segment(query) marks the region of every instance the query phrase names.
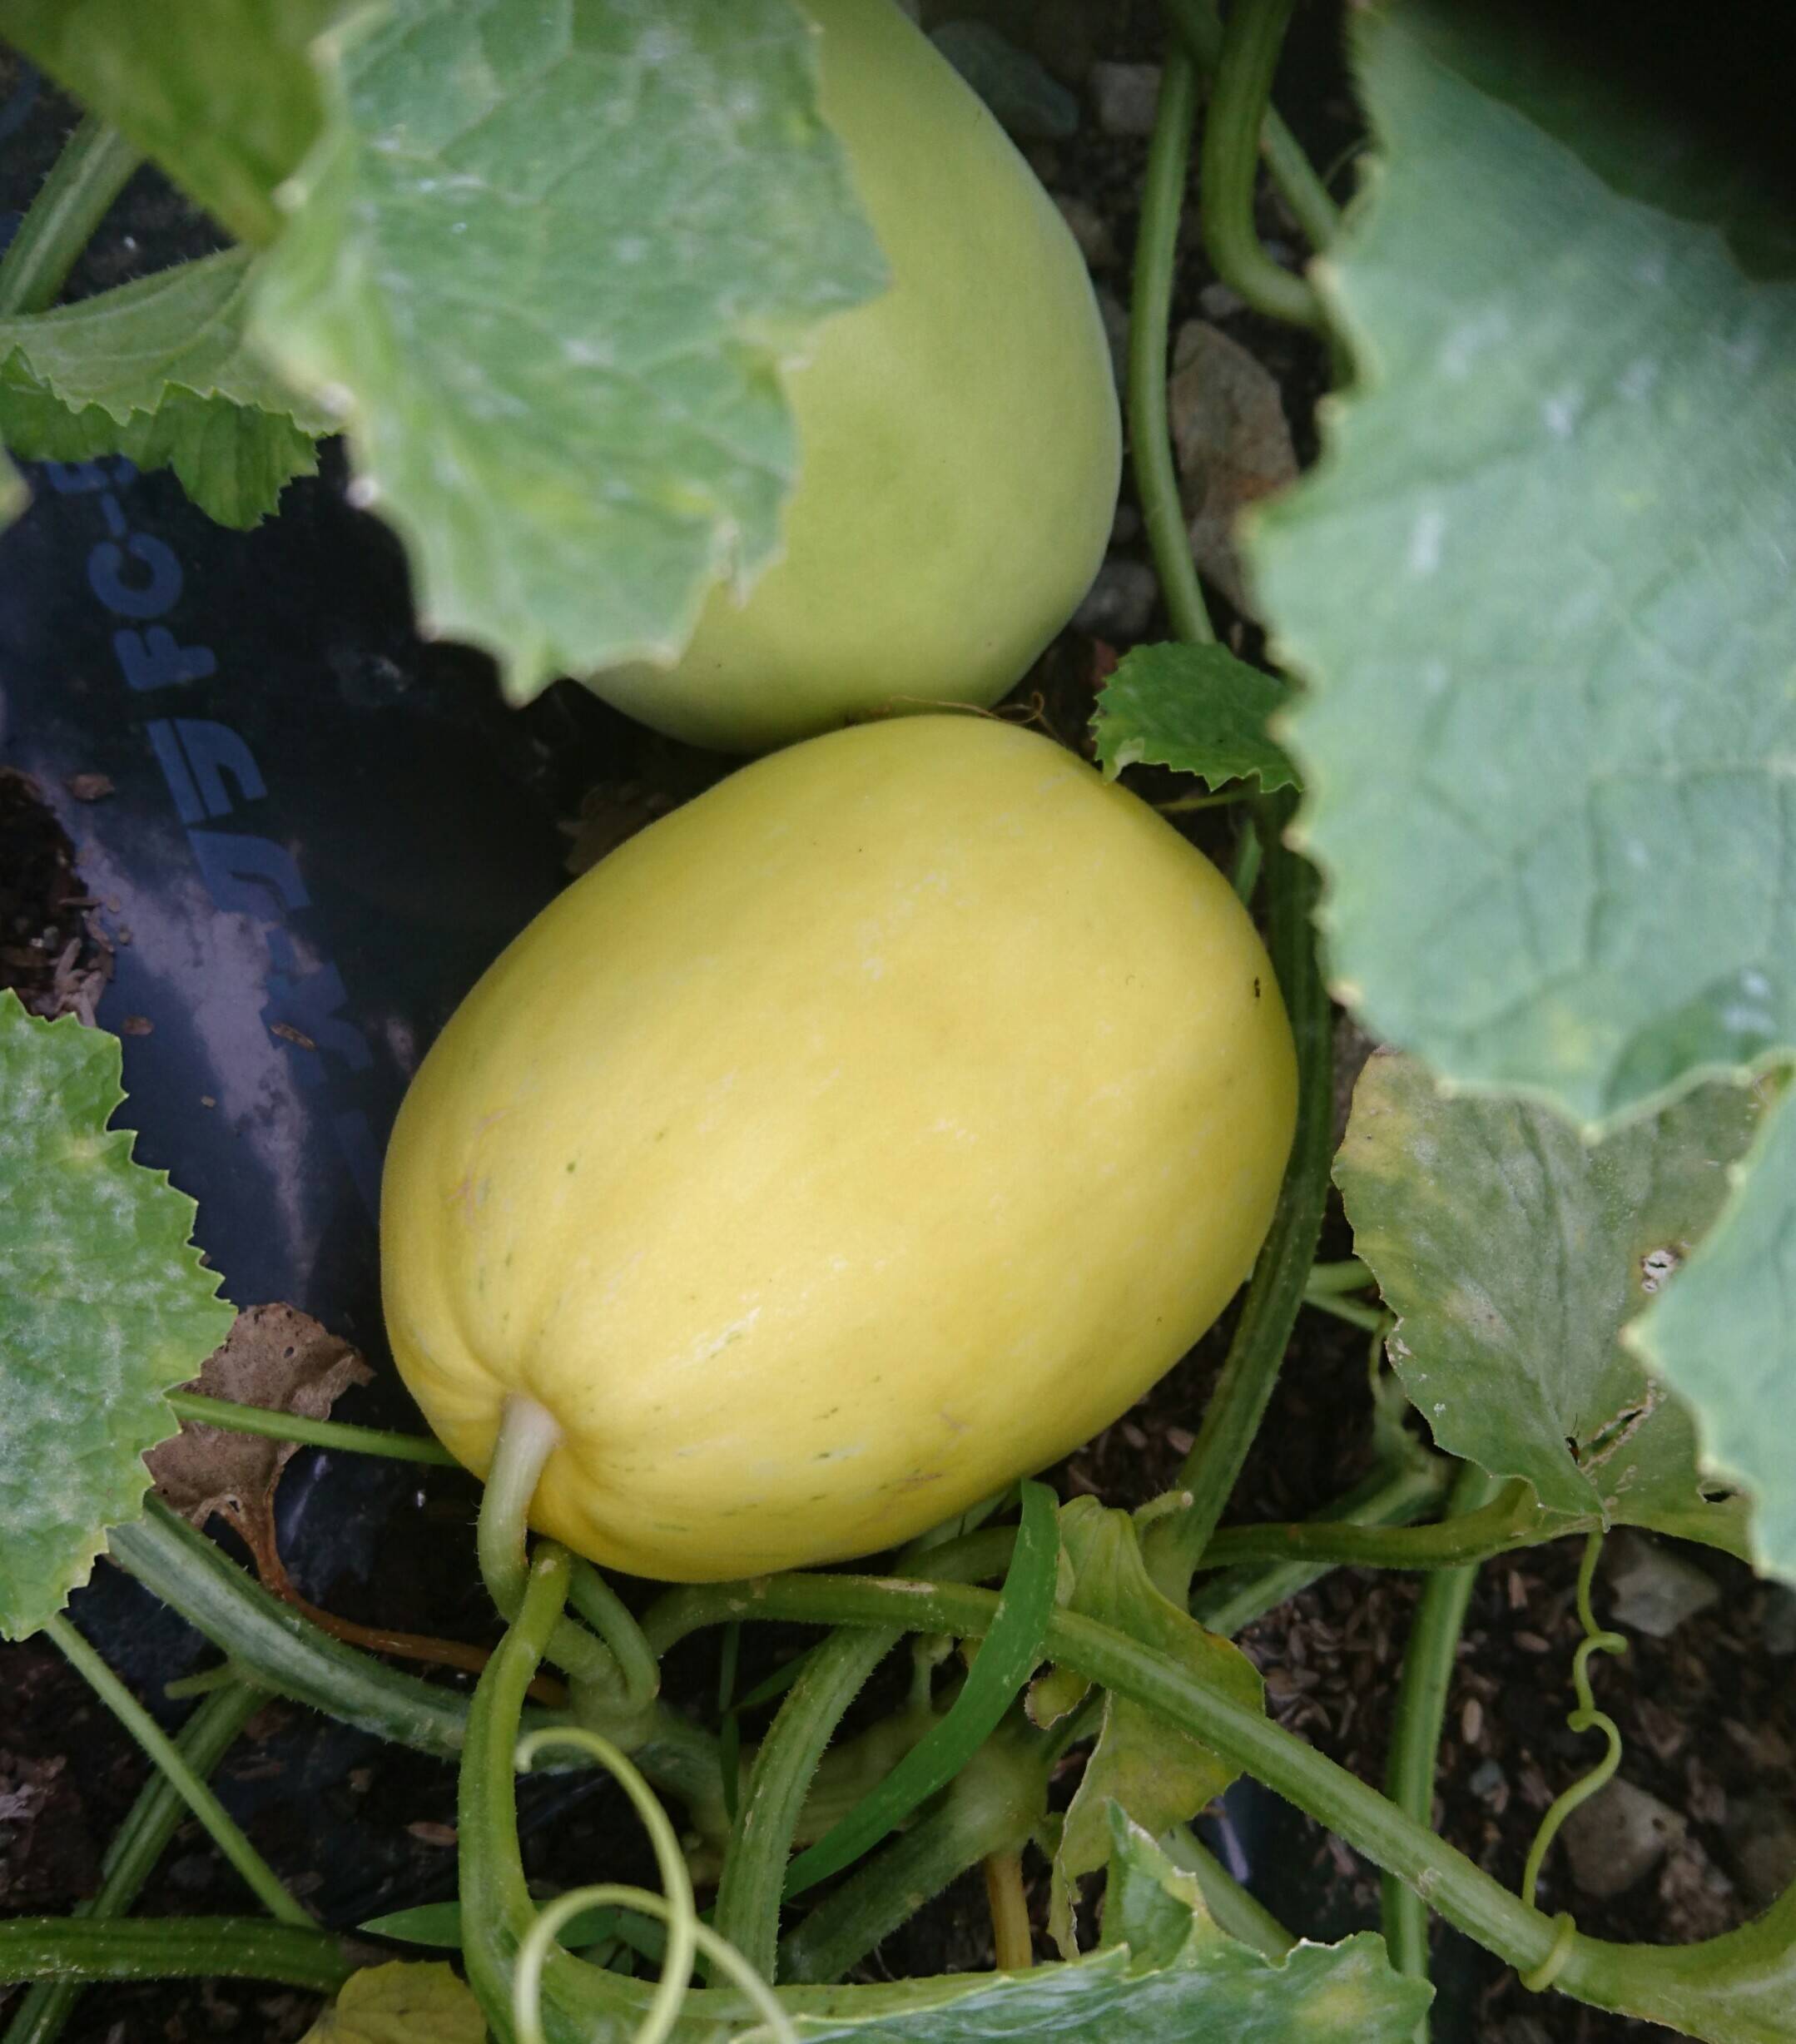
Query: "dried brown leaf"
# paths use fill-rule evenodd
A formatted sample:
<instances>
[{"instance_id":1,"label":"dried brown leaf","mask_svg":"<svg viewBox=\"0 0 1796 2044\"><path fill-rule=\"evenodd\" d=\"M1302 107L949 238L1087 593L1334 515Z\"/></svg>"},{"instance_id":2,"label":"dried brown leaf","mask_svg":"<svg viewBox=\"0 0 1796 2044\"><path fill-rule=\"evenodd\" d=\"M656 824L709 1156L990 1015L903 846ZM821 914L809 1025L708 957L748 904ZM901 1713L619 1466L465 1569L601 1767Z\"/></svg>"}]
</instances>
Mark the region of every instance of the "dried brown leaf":
<instances>
[{"instance_id":1,"label":"dried brown leaf","mask_svg":"<svg viewBox=\"0 0 1796 2044\"><path fill-rule=\"evenodd\" d=\"M240 1312L226 1342L207 1360L199 1377L185 1387L215 1397L309 1418L326 1418L337 1398L352 1385L368 1382L372 1374L356 1350L310 1317L282 1302L250 1307ZM271 1503L281 1470L297 1445L206 1425L191 1423L146 1456L160 1497L199 1526L216 1513L226 1518L264 1565L275 1555Z\"/></svg>"}]
</instances>

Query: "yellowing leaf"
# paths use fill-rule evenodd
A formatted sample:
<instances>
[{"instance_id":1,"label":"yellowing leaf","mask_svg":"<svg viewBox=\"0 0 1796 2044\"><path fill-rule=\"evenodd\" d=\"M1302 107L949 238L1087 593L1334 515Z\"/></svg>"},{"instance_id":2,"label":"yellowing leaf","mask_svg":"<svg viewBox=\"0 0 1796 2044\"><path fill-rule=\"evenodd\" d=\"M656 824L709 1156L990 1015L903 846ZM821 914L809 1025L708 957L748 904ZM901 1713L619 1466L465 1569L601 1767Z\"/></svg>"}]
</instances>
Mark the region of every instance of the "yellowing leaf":
<instances>
[{"instance_id":1,"label":"yellowing leaf","mask_svg":"<svg viewBox=\"0 0 1796 2044\"><path fill-rule=\"evenodd\" d=\"M1151 1835L1195 1816L1238 1772L1202 1743L1127 1699L1107 1694L1099 1738L1066 1818L1054 1863L1052 1927L1064 1952L1071 1953L1074 1884L1079 1876L1106 1865L1112 1850L1111 1803ZM1199 1625L1154 1586L1141 1555L1134 1524L1129 1516L1081 1496L1062 1507L1062 1545L1074 1570L1069 1609L1118 1627L1177 1659L1203 1682L1253 1709L1261 1708L1263 1691L1258 1674L1241 1650ZM1051 1696L1047 1714L1059 1715L1069 1705L1057 1670L1032 1704L1037 1712Z\"/></svg>"},{"instance_id":2,"label":"yellowing leaf","mask_svg":"<svg viewBox=\"0 0 1796 2044\"><path fill-rule=\"evenodd\" d=\"M301 2044L484 2044L488 2034L484 2018L473 1992L447 1963L394 1962L358 1972L345 1984L336 2001L325 2011Z\"/></svg>"}]
</instances>

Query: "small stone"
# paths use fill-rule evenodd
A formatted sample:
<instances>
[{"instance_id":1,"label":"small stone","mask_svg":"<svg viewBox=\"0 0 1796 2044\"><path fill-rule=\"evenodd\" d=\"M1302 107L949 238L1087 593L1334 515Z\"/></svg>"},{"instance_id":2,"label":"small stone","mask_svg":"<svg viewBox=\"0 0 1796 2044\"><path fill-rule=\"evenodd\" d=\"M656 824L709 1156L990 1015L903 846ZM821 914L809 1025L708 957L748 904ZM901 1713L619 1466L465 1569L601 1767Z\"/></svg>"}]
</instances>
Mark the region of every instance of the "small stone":
<instances>
[{"instance_id":1,"label":"small stone","mask_svg":"<svg viewBox=\"0 0 1796 2044\"><path fill-rule=\"evenodd\" d=\"M1237 518L1245 507L1294 479L1298 467L1278 382L1252 354L1207 321L1193 320L1178 330L1168 391L1169 412L1194 558L1204 575L1244 614L1253 615L1233 534Z\"/></svg>"},{"instance_id":2,"label":"small stone","mask_svg":"<svg viewBox=\"0 0 1796 2044\"><path fill-rule=\"evenodd\" d=\"M92 802L104 799L115 792L115 785L110 777L103 773L92 771L77 773L66 777L64 784L72 798L82 802Z\"/></svg>"},{"instance_id":3,"label":"small stone","mask_svg":"<svg viewBox=\"0 0 1796 2044\"><path fill-rule=\"evenodd\" d=\"M1500 2033L1500 2044L1552 2044L1550 2035L1537 2019L1531 2016L1522 2015L1510 2017L1504 2024Z\"/></svg>"},{"instance_id":4,"label":"small stone","mask_svg":"<svg viewBox=\"0 0 1796 2044\"><path fill-rule=\"evenodd\" d=\"M1709 1860L1696 1837L1686 1836L1666 1858L1655 1887L1668 1942L1684 1942L1719 1935L1738 1920L1739 1912L1734 1883Z\"/></svg>"},{"instance_id":5,"label":"small stone","mask_svg":"<svg viewBox=\"0 0 1796 2044\"><path fill-rule=\"evenodd\" d=\"M1103 62L1093 65L1089 80L1099 127L1104 132L1114 136L1145 136L1152 133L1162 73L1158 65Z\"/></svg>"},{"instance_id":6,"label":"small stone","mask_svg":"<svg viewBox=\"0 0 1796 2044\"><path fill-rule=\"evenodd\" d=\"M1719 1600L1720 1589L1705 1570L1668 1548L1625 1530L1613 1536L1604 1560L1610 1590L1609 1619L1615 1625L1657 1639L1666 1638L1690 1617Z\"/></svg>"},{"instance_id":7,"label":"small stone","mask_svg":"<svg viewBox=\"0 0 1796 2044\"><path fill-rule=\"evenodd\" d=\"M1766 1653L1774 1657L1781 1658L1796 1655L1796 1589L1777 1584L1768 1591L1765 1600L1761 1635Z\"/></svg>"},{"instance_id":8,"label":"small stone","mask_svg":"<svg viewBox=\"0 0 1796 2044\"><path fill-rule=\"evenodd\" d=\"M1761 1906L1774 1901L1796 1878L1796 1813L1774 1803L1740 1808L1729 1828L1729 1843L1742 1887L1753 1902Z\"/></svg>"},{"instance_id":9,"label":"small stone","mask_svg":"<svg viewBox=\"0 0 1796 2044\"><path fill-rule=\"evenodd\" d=\"M1154 571L1143 563L1125 558L1113 558L1104 561L1092 587L1074 616L1074 627L1089 636L1116 644L1134 643L1144 637L1158 591Z\"/></svg>"},{"instance_id":10,"label":"small stone","mask_svg":"<svg viewBox=\"0 0 1796 2044\"><path fill-rule=\"evenodd\" d=\"M1621 1894L1650 1872L1684 1836L1684 1818L1650 1794L1618 1778L1572 1813L1561 1833L1577 1888L1594 1898L1605 1898Z\"/></svg>"},{"instance_id":11,"label":"small stone","mask_svg":"<svg viewBox=\"0 0 1796 2044\"><path fill-rule=\"evenodd\" d=\"M171 1884L185 1893L194 1893L203 1892L211 1883L216 1873L216 1864L211 1854L204 1851L181 1854L169 1863L166 1875Z\"/></svg>"},{"instance_id":12,"label":"small stone","mask_svg":"<svg viewBox=\"0 0 1796 2044\"><path fill-rule=\"evenodd\" d=\"M1473 1796L1483 1800L1491 1797L1506 1785L1506 1776L1501 1765L1493 1758L1486 1758L1472 1772L1467 1779L1467 1787Z\"/></svg>"},{"instance_id":13,"label":"small stone","mask_svg":"<svg viewBox=\"0 0 1796 2044\"><path fill-rule=\"evenodd\" d=\"M1115 258L1115 248L1108 224L1095 206L1077 195L1055 194L1054 201L1065 221L1089 268L1094 269L1111 263Z\"/></svg>"}]
</instances>

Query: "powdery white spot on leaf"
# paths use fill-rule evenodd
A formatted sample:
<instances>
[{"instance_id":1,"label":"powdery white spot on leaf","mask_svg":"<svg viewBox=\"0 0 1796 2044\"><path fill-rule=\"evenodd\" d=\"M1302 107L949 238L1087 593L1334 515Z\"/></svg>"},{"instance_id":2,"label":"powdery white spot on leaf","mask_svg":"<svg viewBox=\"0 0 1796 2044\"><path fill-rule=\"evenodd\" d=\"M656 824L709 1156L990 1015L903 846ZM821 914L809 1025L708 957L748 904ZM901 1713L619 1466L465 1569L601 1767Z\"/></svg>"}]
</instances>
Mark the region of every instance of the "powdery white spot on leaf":
<instances>
[{"instance_id":1,"label":"powdery white spot on leaf","mask_svg":"<svg viewBox=\"0 0 1796 2044\"><path fill-rule=\"evenodd\" d=\"M47 1024L28 1016L10 991L0 997L0 1637L21 1638L37 1630L87 1578L109 1528L137 1516L150 1479L141 1456L176 1430L164 1393L194 1377L234 1318L190 1240L196 1208L160 1173L131 1162L129 1134L107 1135L105 1124L122 1099L118 1039L71 1019ZM71 1150L81 1152L80 1168L67 1168Z\"/></svg>"}]
</instances>

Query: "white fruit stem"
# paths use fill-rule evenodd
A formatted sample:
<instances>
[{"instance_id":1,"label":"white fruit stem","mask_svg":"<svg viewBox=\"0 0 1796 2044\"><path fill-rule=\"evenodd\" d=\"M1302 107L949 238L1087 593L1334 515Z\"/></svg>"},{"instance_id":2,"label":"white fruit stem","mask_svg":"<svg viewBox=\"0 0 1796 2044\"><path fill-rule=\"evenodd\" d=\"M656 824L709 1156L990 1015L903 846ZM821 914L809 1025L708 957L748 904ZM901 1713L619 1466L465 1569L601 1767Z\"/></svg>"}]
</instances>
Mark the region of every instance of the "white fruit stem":
<instances>
[{"instance_id":1,"label":"white fruit stem","mask_svg":"<svg viewBox=\"0 0 1796 2044\"><path fill-rule=\"evenodd\" d=\"M496 1605L508 1621L513 1620L523 1602L529 1574L526 1545L528 1511L544 1467L563 1438L560 1425L546 1408L530 1397L512 1393L505 1399L478 1522L477 1551L482 1577ZM548 1646L548 1655L574 1682L614 1694L625 1688L618 1662L609 1649L580 1626L564 1618L555 1625Z\"/></svg>"}]
</instances>

